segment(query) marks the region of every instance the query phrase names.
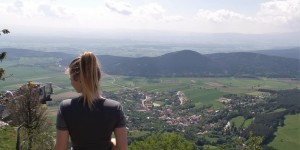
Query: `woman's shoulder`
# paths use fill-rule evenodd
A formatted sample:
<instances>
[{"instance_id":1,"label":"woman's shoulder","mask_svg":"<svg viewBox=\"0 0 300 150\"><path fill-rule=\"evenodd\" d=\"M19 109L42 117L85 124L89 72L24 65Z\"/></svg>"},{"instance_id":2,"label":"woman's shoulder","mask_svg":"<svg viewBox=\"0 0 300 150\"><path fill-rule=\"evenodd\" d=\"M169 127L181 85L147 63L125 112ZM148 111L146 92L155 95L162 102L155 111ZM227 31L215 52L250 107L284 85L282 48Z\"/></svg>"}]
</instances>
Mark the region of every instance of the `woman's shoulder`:
<instances>
[{"instance_id":1,"label":"woman's shoulder","mask_svg":"<svg viewBox=\"0 0 300 150\"><path fill-rule=\"evenodd\" d=\"M109 99L102 99L104 100L103 105L103 106L107 108L111 108L120 109L121 107L121 106L120 102L119 102L115 100Z\"/></svg>"},{"instance_id":2,"label":"woman's shoulder","mask_svg":"<svg viewBox=\"0 0 300 150\"><path fill-rule=\"evenodd\" d=\"M72 102L77 101L80 99L78 98L75 98L71 99L66 99L62 101L61 100L60 107L67 107L71 106Z\"/></svg>"}]
</instances>

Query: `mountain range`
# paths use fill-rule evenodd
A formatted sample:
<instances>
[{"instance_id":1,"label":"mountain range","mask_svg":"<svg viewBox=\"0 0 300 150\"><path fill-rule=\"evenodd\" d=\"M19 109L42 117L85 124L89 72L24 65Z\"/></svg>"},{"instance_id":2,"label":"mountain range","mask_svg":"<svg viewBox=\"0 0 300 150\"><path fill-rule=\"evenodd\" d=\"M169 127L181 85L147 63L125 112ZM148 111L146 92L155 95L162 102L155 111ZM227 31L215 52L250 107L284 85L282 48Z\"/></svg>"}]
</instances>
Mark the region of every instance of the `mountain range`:
<instances>
[{"instance_id":1,"label":"mountain range","mask_svg":"<svg viewBox=\"0 0 300 150\"><path fill-rule=\"evenodd\" d=\"M101 67L105 73L113 75L139 76L148 77L228 77L232 76L243 77L255 77L259 76L272 77L283 77L300 78L300 62L299 57L292 58L285 57L273 56L266 54L260 54L263 53L275 54L266 51L258 53L246 52L218 53L204 55L191 50L183 50L181 51L172 52L156 57L140 57L136 58L132 57L125 57L106 55L97 55L101 63ZM54 57L61 58L61 64L66 67L76 55L59 52L45 52L22 49L4 49L8 54L6 59L17 59L21 57ZM277 51L279 54L283 52Z\"/></svg>"},{"instance_id":2,"label":"mountain range","mask_svg":"<svg viewBox=\"0 0 300 150\"><path fill-rule=\"evenodd\" d=\"M156 57L144 57L136 58L122 57L103 55L98 56L102 64L104 71L109 74L133 76L140 76L153 77L157 76L192 77L216 77L229 76L252 77L256 76L277 77L299 77L300 70L299 63L299 59L287 58L247 52L219 53L203 55L197 52L188 50L179 51L170 53Z\"/></svg>"}]
</instances>

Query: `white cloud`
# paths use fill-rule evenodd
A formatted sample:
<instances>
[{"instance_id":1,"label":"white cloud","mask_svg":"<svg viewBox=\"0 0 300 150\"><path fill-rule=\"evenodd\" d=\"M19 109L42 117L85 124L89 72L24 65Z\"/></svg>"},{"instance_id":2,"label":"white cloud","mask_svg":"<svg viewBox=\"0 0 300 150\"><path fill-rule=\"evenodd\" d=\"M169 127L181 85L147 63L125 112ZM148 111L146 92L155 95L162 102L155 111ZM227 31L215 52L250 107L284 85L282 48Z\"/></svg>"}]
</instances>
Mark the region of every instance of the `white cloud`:
<instances>
[{"instance_id":1,"label":"white cloud","mask_svg":"<svg viewBox=\"0 0 300 150\"><path fill-rule=\"evenodd\" d=\"M183 10L180 6L172 5L172 7L168 7L167 3L162 3L146 1L149 3L141 2L129 1L125 2L117 0L96 1L91 5L87 3L81 6L81 2L60 1L48 0L22 0L0 1L0 18L5 21L0 25L21 26L34 26L42 28L46 27L55 30L63 28L73 30L84 29L96 31L96 30L117 29L138 29L186 31L195 32L228 32L251 33L279 32L294 31L300 31L300 0L274 0L262 1L260 4L252 2L260 6L258 11L250 15L235 11L226 9L212 10L199 8L198 12L192 6L190 10ZM183 5L188 3L181 2Z\"/></svg>"},{"instance_id":2,"label":"white cloud","mask_svg":"<svg viewBox=\"0 0 300 150\"><path fill-rule=\"evenodd\" d=\"M138 12L142 14L152 15L154 16L161 15L167 11L160 5L156 3L151 3L143 6L141 6L138 8Z\"/></svg>"},{"instance_id":3,"label":"white cloud","mask_svg":"<svg viewBox=\"0 0 300 150\"><path fill-rule=\"evenodd\" d=\"M171 22L175 22L182 21L184 18L182 16L178 15L166 15L167 11L164 7L157 3L150 3L145 5L139 6L135 9L135 14L137 17L138 15L140 19L145 21L146 19L149 23L149 21L153 23L160 22L167 22L167 23Z\"/></svg>"},{"instance_id":4,"label":"white cloud","mask_svg":"<svg viewBox=\"0 0 300 150\"><path fill-rule=\"evenodd\" d=\"M132 12L131 4L129 3L122 2L106 1L105 4L105 6L111 10L112 11L116 12L120 14L126 15L130 15Z\"/></svg>"},{"instance_id":5,"label":"white cloud","mask_svg":"<svg viewBox=\"0 0 300 150\"><path fill-rule=\"evenodd\" d=\"M63 6L57 5L53 1L49 0L39 1L30 0L24 1L17 0L11 3L5 3L1 5L0 4L0 8L5 8L6 12L2 12L4 16L5 15L14 15L17 17L29 18L36 17L36 19L40 19L37 17L42 17L59 18L63 18L63 19L72 17L76 13L73 13L67 9L68 8Z\"/></svg>"},{"instance_id":6,"label":"white cloud","mask_svg":"<svg viewBox=\"0 0 300 150\"><path fill-rule=\"evenodd\" d=\"M185 19L181 16L164 16L163 19L163 21L168 22L175 22L182 21Z\"/></svg>"},{"instance_id":7,"label":"white cloud","mask_svg":"<svg viewBox=\"0 0 300 150\"><path fill-rule=\"evenodd\" d=\"M14 6L17 8L21 8L23 5L22 1L17 0L17 1L14 2Z\"/></svg>"},{"instance_id":8,"label":"white cloud","mask_svg":"<svg viewBox=\"0 0 300 150\"><path fill-rule=\"evenodd\" d=\"M292 25L300 26L300 0L284 0L280 1L276 0L272 0L274 1L266 2L261 4L260 10L258 13L257 18L259 21L267 23L282 24L288 25L288 24Z\"/></svg>"},{"instance_id":9,"label":"white cloud","mask_svg":"<svg viewBox=\"0 0 300 150\"><path fill-rule=\"evenodd\" d=\"M228 10L223 9L215 11L206 10L200 9L199 11L198 9L197 16L201 19L203 19L207 21L220 22L222 22L234 19L246 19L244 20L250 19L250 18L238 13Z\"/></svg>"},{"instance_id":10,"label":"white cloud","mask_svg":"<svg viewBox=\"0 0 300 150\"><path fill-rule=\"evenodd\" d=\"M277 1L273 1L262 3L261 5L260 12L258 12L262 15L282 16L290 16L294 17L295 16L299 16L300 14L300 0L285 0L279 1L275 0Z\"/></svg>"},{"instance_id":11,"label":"white cloud","mask_svg":"<svg viewBox=\"0 0 300 150\"><path fill-rule=\"evenodd\" d=\"M17 13L22 13L23 2L18 0L17 0L11 5L7 6L7 10L8 12Z\"/></svg>"},{"instance_id":12,"label":"white cloud","mask_svg":"<svg viewBox=\"0 0 300 150\"><path fill-rule=\"evenodd\" d=\"M53 17L58 17L58 15L55 10L52 9L50 5L42 4L43 5L39 5L38 10L38 11L42 13L46 16Z\"/></svg>"},{"instance_id":13,"label":"white cloud","mask_svg":"<svg viewBox=\"0 0 300 150\"><path fill-rule=\"evenodd\" d=\"M234 26L240 29L239 33L240 32L248 30L248 32L282 32L299 31L300 21L300 0L274 0L262 3L261 2L259 11L255 14L251 15L251 16L229 10L222 9L214 11L201 9L196 13L198 23L215 23L219 26L226 30L225 26L226 27ZM235 32L233 28L228 32ZM242 26L243 28L239 28Z\"/></svg>"},{"instance_id":14,"label":"white cloud","mask_svg":"<svg viewBox=\"0 0 300 150\"><path fill-rule=\"evenodd\" d=\"M135 28L141 29L145 28L150 29L159 29L164 28L164 27L167 22L170 26L170 23L175 22L182 21L184 17L177 15L168 15L166 14L167 10L161 5L157 3L149 3L141 5L133 5L130 3L118 2L110 1L106 1L105 4L105 8L109 8L110 12L105 12L101 18L107 20L108 20L115 22L114 24L121 25L123 26L121 28L125 27L134 29ZM116 12L120 14L126 15L126 18L119 15L115 15L117 14L111 12Z\"/></svg>"},{"instance_id":15,"label":"white cloud","mask_svg":"<svg viewBox=\"0 0 300 150\"><path fill-rule=\"evenodd\" d=\"M37 9L39 13L40 11L44 16L48 17L61 18L65 18L63 19L73 17L74 13L73 15L72 13L67 11L65 7L59 6L53 6L46 4L43 4L39 5Z\"/></svg>"}]
</instances>

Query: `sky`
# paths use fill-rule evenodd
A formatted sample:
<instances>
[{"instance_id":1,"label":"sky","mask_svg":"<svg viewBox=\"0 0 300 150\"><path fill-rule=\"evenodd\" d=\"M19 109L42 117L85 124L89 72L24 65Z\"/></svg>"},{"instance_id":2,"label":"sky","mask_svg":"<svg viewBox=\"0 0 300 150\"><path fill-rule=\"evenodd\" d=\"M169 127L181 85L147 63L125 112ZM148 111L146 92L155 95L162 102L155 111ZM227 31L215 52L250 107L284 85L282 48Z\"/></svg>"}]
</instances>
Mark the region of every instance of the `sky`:
<instances>
[{"instance_id":1,"label":"sky","mask_svg":"<svg viewBox=\"0 0 300 150\"><path fill-rule=\"evenodd\" d=\"M122 32L123 31L158 31L178 32L201 33L233 33L254 34L275 33L296 32L300 32L300 0L158 0L76 0L0 0L0 28L7 28L14 32L26 34L52 34L64 32L83 33L88 33L106 31Z\"/></svg>"}]
</instances>

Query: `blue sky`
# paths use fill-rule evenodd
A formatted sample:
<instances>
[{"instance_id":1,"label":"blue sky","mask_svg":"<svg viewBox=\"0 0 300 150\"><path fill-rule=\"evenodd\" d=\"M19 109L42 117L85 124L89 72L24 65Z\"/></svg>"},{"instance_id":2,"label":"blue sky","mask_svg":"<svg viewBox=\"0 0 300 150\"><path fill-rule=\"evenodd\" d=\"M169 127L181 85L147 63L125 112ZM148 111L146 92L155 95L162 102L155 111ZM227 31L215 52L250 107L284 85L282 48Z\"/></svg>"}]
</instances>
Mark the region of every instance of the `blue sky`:
<instances>
[{"instance_id":1,"label":"blue sky","mask_svg":"<svg viewBox=\"0 0 300 150\"><path fill-rule=\"evenodd\" d=\"M149 31L153 30L160 31L204 33L238 33L255 34L272 33L293 32L300 31L300 0L162 0L158 1L150 0L96 0L0 0L0 28L8 28L14 31L26 33L49 34L63 31L74 32L79 31L83 32L120 31L124 30Z\"/></svg>"}]
</instances>

